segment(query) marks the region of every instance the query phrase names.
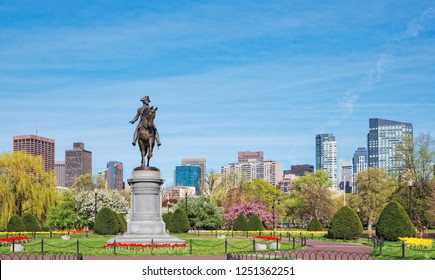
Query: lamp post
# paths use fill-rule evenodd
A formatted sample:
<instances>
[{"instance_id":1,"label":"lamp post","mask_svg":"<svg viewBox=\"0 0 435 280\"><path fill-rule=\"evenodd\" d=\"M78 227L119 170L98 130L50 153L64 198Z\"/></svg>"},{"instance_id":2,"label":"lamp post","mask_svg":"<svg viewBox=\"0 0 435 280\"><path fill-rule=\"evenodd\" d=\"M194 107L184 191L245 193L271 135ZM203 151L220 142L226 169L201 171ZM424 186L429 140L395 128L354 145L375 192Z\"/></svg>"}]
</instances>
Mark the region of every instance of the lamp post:
<instances>
[{"instance_id":1,"label":"lamp post","mask_svg":"<svg viewBox=\"0 0 435 280\"><path fill-rule=\"evenodd\" d=\"M188 197L187 188L185 191L185 211L187 216L187 208L188 210L187 205L187 195Z\"/></svg>"},{"instance_id":2,"label":"lamp post","mask_svg":"<svg viewBox=\"0 0 435 280\"><path fill-rule=\"evenodd\" d=\"M98 189L96 188L94 189L95 201L95 208L94 210L95 218L96 220L97 210L97 201Z\"/></svg>"},{"instance_id":3,"label":"lamp post","mask_svg":"<svg viewBox=\"0 0 435 280\"><path fill-rule=\"evenodd\" d=\"M275 230L275 200L273 200L272 212L273 226L273 230ZM281 204L280 203L279 199L278 201L277 199L277 205Z\"/></svg>"},{"instance_id":4,"label":"lamp post","mask_svg":"<svg viewBox=\"0 0 435 280\"><path fill-rule=\"evenodd\" d=\"M413 205L412 204L412 190L413 182L411 178L409 181L408 179L409 193L409 216L412 223L413 216L412 209Z\"/></svg>"}]
</instances>

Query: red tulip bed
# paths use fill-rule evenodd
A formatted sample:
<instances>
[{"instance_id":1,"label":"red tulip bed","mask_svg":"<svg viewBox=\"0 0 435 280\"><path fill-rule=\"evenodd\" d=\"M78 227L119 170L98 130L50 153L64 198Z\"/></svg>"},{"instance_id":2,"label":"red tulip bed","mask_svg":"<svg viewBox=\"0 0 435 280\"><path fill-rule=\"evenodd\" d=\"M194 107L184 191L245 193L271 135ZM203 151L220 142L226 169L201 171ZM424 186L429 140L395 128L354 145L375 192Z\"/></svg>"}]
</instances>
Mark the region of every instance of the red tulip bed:
<instances>
[{"instance_id":1,"label":"red tulip bed","mask_svg":"<svg viewBox=\"0 0 435 280\"><path fill-rule=\"evenodd\" d=\"M265 241L265 243L276 242L277 240L280 241L281 239L277 237L271 236L253 236L254 239L259 239Z\"/></svg>"},{"instance_id":2,"label":"red tulip bed","mask_svg":"<svg viewBox=\"0 0 435 280\"><path fill-rule=\"evenodd\" d=\"M20 244L25 243L31 241L31 238L27 236L9 236L11 237L4 238L0 238L0 246L8 246L12 244L14 242L15 244L20 243Z\"/></svg>"}]
</instances>

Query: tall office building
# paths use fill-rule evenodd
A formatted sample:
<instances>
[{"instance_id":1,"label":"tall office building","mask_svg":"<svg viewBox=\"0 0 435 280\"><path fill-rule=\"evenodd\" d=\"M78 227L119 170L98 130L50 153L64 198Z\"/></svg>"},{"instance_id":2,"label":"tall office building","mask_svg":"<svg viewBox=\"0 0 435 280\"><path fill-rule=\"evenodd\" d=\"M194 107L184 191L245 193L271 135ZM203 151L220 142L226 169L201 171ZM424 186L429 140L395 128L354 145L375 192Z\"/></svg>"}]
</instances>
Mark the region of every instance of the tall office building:
<instances>
[{"instance_id":1,"label":"tall office building","mask_svg":"<svg viewBox=\"0 0 435 280\"><path fill-rule=\"evenodd\" d=\"M413 137L413 127L411 123L407 123L382 119L376 118L371 118L369 121L369 132L367 137L368 145L368 168L379 168L390 174L399 174L403 164L397 157L397 145L402 142L405 136Z\"/></svg>"},{"instance_id":2,"label":"tall office building","mask_svg":"<svg viewBox=\"0 0 435 280\"><path fill-rule=\"evenodd\" d=\"M337 146L334 134L318 134L315 139L316 149L315 154L316 152L316 170L324 170L329 174L329 178L333 181L333 188L338 188L337 173Z\"/></svg>"},{"instance_id":3,"label":"tall office building","mask_svg":"<svg viewBox=\"0 0 435 280\"><path fill-rule=\"evenodd\" d=\"M65 187L71 187L79 176L87 174L92 174L92 152L88 151L84 149L84 144L79 142L75 142L77 143L73 143L73 149L65 151Z\"/></svg>"},{"instance_id":4,"label":"tall office building","mask_svg":"<svg viewBox=\"0 0 435 280\"><path fill-rule=\"evenodd\" d=\"M200 189L201 172L201 168L199 166L193 165L189 166L185 165L183 166L176 166L175 178L175 182L176 186L190 187L194 187L195 189L195 193L197 196L201 194Z\"/></svg>"},{"instance_id":5,"label":"tall office building","mask_svg":"<svg viewBox=\"0 0 435 280\"><path fill-rule=\"evenodd\" d=\"M314 171L314 167L313 165L305 164L303 165L293 165L291 166L291 170L285 171L285 172L293 174L297 176L303 176L306 172L311 173L315 172Z\"/></svg>"},{"instance_id":6,"label":"tall office building","mask_svg":"<svg viewBox=\"0 0 435 280\"><path fill-rule=\"evenodd\" d=\"M108 186L111 189L123 190L123 166L122 162L114 161L109 161L107 164L107 170L105 178Z\"/></svg>"},{"instance_id":7,"label":"tall office building","mask_svg":"<svg viewBox=\"0 0 435 280\"><path fill-rule=\"evenodd\" d=\"M282 164L278 162L270 160L264 161L259 161L255 159L250 159L246 162L236 163L231 163L221 168L221 173L224 175L231 175L235 182L233 183L238 184L242 180L250 181L255 179L259 179L264 180L277 187L282 178Z\"/></svg>"},{"instance_id":8,"label":"tall office building","mask_svg":"<svg viewBox=\"0 0 435 280\"><path fill-rule=\"evenodd\" d=\"M55 170L55 176L57 180L57 186L64 187L65 187L65 161L55 161L55 167L54 172Z\"/></svg>"},{"instance_id":9,"label":"tall office building","mask_svg":"<svg viewBox=\"0 0 435 280\"><path fill-rule=\"evenodd\" d=\"M339 181L339 190L343 190L347 193L352 193L353 191L353 174L352 163L341 160L339 166L340 175L339 176L340 180Z\"/></svg>"},{"instance_id":10,"label":"tall office building","mask_svg":"<svg viewBox=\"0 0 435 280\"><path fill-rule=\"evenodd\" d=\"M45 171L54 171L55 157L55 140L34 135L23 135L19 136L13 136L13 152L21 151L27 154L34 156L42 156Z\"/></svg>"},{"instance_id":11,"label":"tall office building","mask_svg":"<svg viewBox=\"0 0 435 280\"><path fill-rule=\"evenodd\" d=\"M254 159L261 162L264 161L264 152L262 151L251 152L249 151L244 151L240 152L239 150L238 155L238 163L245 163L249 161L250 160Z\"/></svg>"},{"instance_id":12,"label":"tall office building","mask_svg":"<svg viewBox=\"0 0 435 280\"><path fill-rule=\"evenodd\" d=\"M358 174L358 173L367 169L368 167L368 153L366 148L364 147L357 147L357 149L354 154L352 163L354 176L355 175Z\"/></svg>"},{"instance_id":13,"label":"tall office building","mask_svg":"<svg viewBox=\"0 0 435 280\"><path fill-rule=\"evenodd\" d=\"M206 159L204 158L182 158L181 161L181 165L184 166L197 166L201 168L201 182L204 186L205 185L206 173Z\"/></svg>"}]
</instances>

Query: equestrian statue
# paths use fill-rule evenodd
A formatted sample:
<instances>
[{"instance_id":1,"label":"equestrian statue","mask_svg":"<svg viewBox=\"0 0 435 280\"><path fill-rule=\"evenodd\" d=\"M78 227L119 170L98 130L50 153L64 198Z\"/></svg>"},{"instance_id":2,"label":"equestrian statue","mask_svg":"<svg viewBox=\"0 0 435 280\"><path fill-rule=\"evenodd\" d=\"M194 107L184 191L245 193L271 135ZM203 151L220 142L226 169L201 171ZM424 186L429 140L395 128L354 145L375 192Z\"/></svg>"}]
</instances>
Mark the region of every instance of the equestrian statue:
<instances>
[{"instance_id":1,"label":"equestrian statue","mask_svg":"<svg viewBox=\"0 0 435 280\"><path fill-rule=\"evenodd\" d=\"M145 167L145 156L147 156L147 166L149 166L149 161L153 154L155 143L159 146L161 145L158 132L154 122L155 117L158 107L149 106L150 101L149 96L145 96L140 100L143 104L143 106L137 109L137 114L129 123L133 124L139 119L140 119L138 124L135 130L132 145L135 146L137 141L138 142L141 154L141 167Z\"/></svg>"}]
</instances>

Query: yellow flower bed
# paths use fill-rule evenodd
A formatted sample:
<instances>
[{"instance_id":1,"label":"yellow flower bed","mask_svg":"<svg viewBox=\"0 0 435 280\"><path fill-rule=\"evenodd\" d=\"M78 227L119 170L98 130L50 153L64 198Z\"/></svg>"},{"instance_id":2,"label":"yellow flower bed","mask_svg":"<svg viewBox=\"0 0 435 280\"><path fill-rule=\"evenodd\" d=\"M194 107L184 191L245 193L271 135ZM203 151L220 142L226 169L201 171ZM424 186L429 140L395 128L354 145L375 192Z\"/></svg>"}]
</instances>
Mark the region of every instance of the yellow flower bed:
<instances>
[{"instance_id":1,"label":"yellow flower bed","mask_svg":"<svg viewBox=\"0 0 435 280\"><path fill-rule=\"evenodd\" d=\"M418 248L429 249L432 247L433 241L432 239L428 239L416 238L402 237L404 238L399 238L399 240L404 241L406 246L413 248Z\"/></svg>"}]
</instances>

